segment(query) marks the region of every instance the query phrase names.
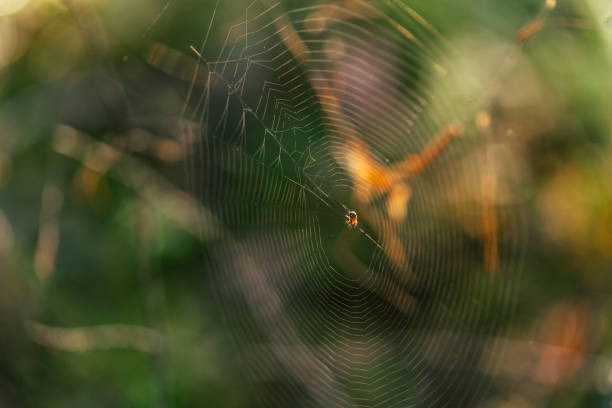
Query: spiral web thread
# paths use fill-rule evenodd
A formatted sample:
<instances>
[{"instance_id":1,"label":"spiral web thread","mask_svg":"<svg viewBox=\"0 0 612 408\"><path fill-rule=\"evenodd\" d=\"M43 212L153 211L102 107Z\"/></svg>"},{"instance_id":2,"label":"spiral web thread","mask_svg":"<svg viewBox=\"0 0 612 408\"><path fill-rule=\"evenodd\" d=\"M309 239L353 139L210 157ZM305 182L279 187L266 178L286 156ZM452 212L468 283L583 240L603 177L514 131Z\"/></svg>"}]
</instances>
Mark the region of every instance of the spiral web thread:
<instances>
[{"instance_id":1,"label":"spiral web thread","mask_svg":"<svg viewBox=\"0 0 612 408\"><path fill-rule=\"evenodd\" d=\"M523 235L520 222L507 223L498 232L500 267L494 277L483 268L482 242L465 232L456 215L477 213L477 206L470 200L454 202L451 196L471 196L458 181L483 171L481 162L469 159L483 144L477 137L456 139L420 174L409 181L411 192L403 217L389 217L388 194L379 194L365 201L356 199L360 187L349 170L356 150L364 150L368 159L384 169L423 149L451 120L463 119L446 96L454 71L444 63L453 50L436 30L410 8L397 0L375 5L352 1L292 8L286 4L253 3L245 9L244 19L230 27L219 51L207 43L214 16L201 48L193 49L200 61L185 106L184 132L191 148L187 171L194 190L223 227L211 249L207 271L215 276L214 291L231 331L237 358L262 406L383 406L472 406L486 394L494 366L495 342L511 313ZM360 215L359 228L352 230L343 223L347 209L356 209ZM510 205L496 208L500 219L516 218L516 208Z\"/></svg>"}]
</instances>

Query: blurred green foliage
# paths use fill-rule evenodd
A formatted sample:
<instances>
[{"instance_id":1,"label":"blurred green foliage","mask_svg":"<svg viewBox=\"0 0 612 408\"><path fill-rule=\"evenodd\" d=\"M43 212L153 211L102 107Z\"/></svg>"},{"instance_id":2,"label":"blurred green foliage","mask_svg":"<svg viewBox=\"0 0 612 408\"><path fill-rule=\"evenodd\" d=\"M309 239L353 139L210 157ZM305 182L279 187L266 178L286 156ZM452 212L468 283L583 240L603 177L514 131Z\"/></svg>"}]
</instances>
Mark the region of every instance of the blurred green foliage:
<instances>
[{"instance_id":1,"label":"blurred green foliage","mask_svg":"<svg viewBox=\"0 0 612 408\"><path fill-rule=\"evenodd\" d=\"M185 207L163 204L166 197L190 190L178 133L178 123L189 84L146 62L153 44L162 44L192 58L190 46L201 43L214 10L216 22L209 41L212 50L220 48L230 22L242 19L246 2L182 1L31 1L18 11L0 17L0 313L0 406L81 406L203 406L226 407L251 406L253 389L246 384L232 349L228 328L222 323L205 260L216 247L201 240L192 227L198 222L186 215L199 205L195 196L185 200ZM612 399L612 366L606 357L612 350L612 159L610 146L612 95L610 44L612 37L603 2L559 1L542 30L519 48L515 33L538 15L543 3L535 0L458 2L413 0L408 2L469 58L487 60L478 50L499 43L519 61L490 102L493 120L501 128L518 129L513 142L523 174L520 193L530 231L521 262L522 280L507 338L554 342L556 329L545 329L549 311L563 304L566 310L584 309L584 344L571 344L581 363L557 366L560 378L549 385L525 372L501 374L493 380L494 390L483 406L609 406ZM91 339L87 333L93 327L119 324L117 337ZM160 335L137 342L134 329L146 327ZM286 8L301 6L302 1L292 1ZM47 329L34 331L33 321Z\"/></svg>"}]
</instances>

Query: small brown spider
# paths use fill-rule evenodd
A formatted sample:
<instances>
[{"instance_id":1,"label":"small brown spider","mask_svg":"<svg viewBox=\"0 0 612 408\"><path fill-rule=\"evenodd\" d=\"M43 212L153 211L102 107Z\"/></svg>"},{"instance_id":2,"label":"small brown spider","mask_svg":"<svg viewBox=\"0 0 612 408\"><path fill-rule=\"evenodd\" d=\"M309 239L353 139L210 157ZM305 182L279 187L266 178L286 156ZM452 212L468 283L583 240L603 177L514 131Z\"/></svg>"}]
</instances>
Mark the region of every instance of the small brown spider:
<instances>
[{"instance_id":1,"label":"small brown spider","mask_svg":"<svg viewBox=\"0 0 612 408\"><path fill-rule=\"evenodd\" d=\"M358 224L358 217L356 211L352 210L349 210L347 215L345 215L346 220L346 224L350 226L351 228L355 228Z\"/></svg>"}]
</instances>

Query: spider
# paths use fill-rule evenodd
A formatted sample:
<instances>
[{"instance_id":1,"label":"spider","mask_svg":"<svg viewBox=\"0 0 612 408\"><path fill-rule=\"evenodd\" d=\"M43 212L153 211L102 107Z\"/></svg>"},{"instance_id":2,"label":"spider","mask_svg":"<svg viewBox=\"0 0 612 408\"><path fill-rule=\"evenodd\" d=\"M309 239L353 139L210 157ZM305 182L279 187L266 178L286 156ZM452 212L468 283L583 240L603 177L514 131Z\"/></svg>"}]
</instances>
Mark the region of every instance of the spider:
<instances>
[{"instance_id":1,"label":"spider","mask_svg":"<svg viewBox=\"0 0 612 408\"><path fill-rule=\"evenodd\" d=\"M352 210L349 210L347 215L345 215L346 220L346 224L350 226L348 227L355 228L358 224L358 217L356 211Z\"/></svg>"}]
</instances>

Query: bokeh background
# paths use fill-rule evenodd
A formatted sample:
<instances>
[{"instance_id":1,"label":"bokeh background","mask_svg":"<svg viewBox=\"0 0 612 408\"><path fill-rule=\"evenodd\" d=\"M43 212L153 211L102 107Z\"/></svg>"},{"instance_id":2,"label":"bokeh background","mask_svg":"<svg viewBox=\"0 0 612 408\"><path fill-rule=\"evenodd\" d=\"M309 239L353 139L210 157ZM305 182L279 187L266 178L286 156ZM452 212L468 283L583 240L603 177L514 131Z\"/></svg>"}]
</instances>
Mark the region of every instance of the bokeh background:
<instances>
[{"instance_id":1,"label":"bokeh background","mask_svg":"<svg viewBox=\"0 0 612 408\"><path fill-rule=\"evenodd\" d=\"M251 3L239 1L137 0L127 2L87 0L2 0L0 14L0 405L9 407L122 406L181 406L242 407L284 403L326 406L321 400L304 399L273 398L290 390L279 381L245 375L245 353L253 321L241 323L241 310L254 304L231 306L226 299L244 294L223 283L228 270L257 268L240 258L247 249L234 245L242 222L254 228L249 211L237 209L231 219L218 209L232 204L208 199L211 193L239 184L222 158L211 160L185 135L194 118L192 107L206 88L196 86L197 98L189 94L197 64L203 38L207 37L207 56L216 55ZM419 23L439 59L452 74L441 90L427 82L428 96L446 92L451 110L467 127L462 146L439 159L447 165L431 176L447 180L456 168L487 157L492 166L474 167L439 196L433 195L424 203L463 201L472 195L513 210L491 230L490 214L454 215L452 221L481 265L469 257L453 260L454 248L427 241L424 252L437 254L446 263L462 263L479 278L452 289L456 305L473 302L470 282L494 290L478 331L453 329L483 350L477 361L493 361L447 398L411 400L414 406L554 407L605 407L612 402L612 3L602 0L439 1L401 0L427 21ZM455 344L421 332L423 360L432 364ZM254 262L273 268L291 248L262 245ZM275 225L282 231L313 224L300 206L292 216L291 205L284 205L290 221ZM348 406L391 406L372 397L341 400ZM417 300L425 305L410 313L424 313L436 303L435 292ZM290 11L322 2L283 1L279 7ZM339 250L325 234L320 242L328 256ZM344 229L341 213L313 212L327 224L337 215ZM350 391L360 377L347 373L343 386ZM264 174L272 188L279 183L269 167ZM446 376L430 372L427 381L444 383ZM287 319L311 321L307 314L288 314ZM326 311L313 301L311 313L318 316ZM261 138L261 131L240 133L246 138ZM480 191L496 179L494 194ZM205 139L208 133L199 128L195 137ZM382 314L378 319L397 319L396 314ZM500 256L486 245L500 245ZM422 383L409 384L416 395ZM372 2L375 9L393 2ZM441 366L439 374L458 368ZM350 9L352 2L339 2L339 6ZM384 66L404 63L399 57ZM224 226L237 234L220 233ZM501 292L507 301L494 301Z\"/></svg>"}]
</instances>

